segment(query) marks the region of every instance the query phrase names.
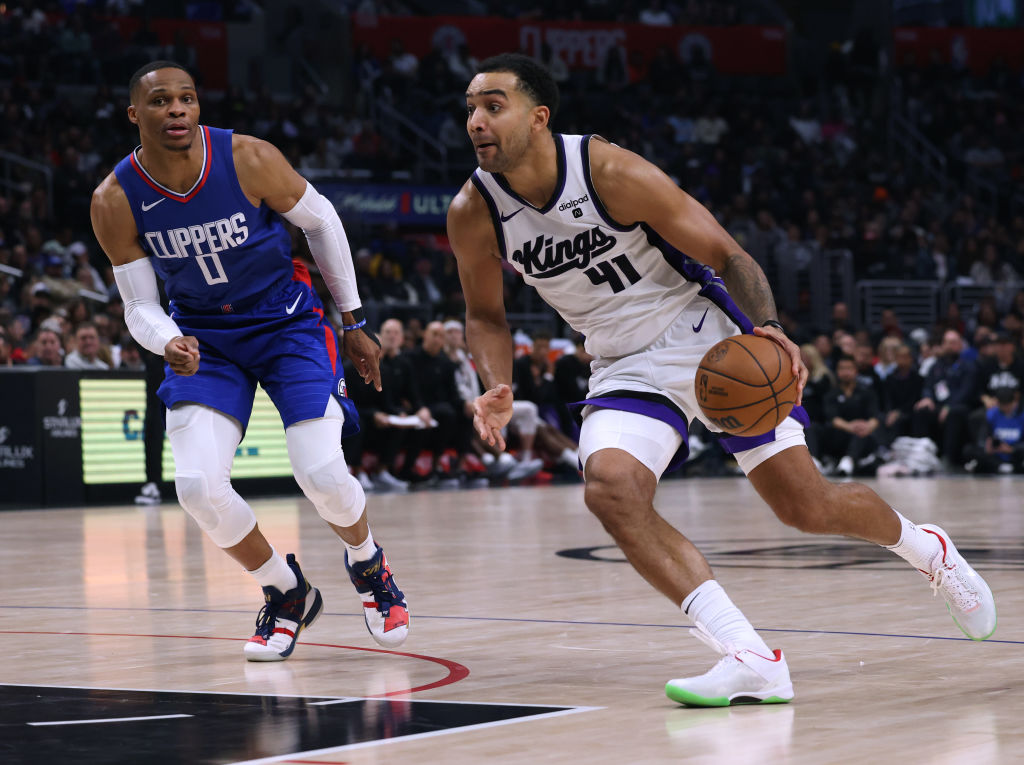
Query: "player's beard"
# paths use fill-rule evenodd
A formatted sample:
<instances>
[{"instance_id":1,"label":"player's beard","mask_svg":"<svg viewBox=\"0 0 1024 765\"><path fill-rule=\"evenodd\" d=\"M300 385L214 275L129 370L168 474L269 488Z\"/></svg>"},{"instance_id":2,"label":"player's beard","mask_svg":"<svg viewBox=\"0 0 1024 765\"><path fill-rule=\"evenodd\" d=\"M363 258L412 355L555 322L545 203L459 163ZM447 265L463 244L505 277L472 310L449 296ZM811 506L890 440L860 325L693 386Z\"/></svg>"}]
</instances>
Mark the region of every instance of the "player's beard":
<instances>
[{"instance_id":1,"label":"player's beard","mask_svg":"<svg viewBox=\"0 0 1024 765\"><path fill-rule=\"evenodd\" d=\"M494 143L494 155L490 160L484 161L478 160L480 168L486 172L493 173L505 173L514 168L526 153L529 147L529 133L524 136L508 136L501 145Z\"/></svg>"}]
</instances>

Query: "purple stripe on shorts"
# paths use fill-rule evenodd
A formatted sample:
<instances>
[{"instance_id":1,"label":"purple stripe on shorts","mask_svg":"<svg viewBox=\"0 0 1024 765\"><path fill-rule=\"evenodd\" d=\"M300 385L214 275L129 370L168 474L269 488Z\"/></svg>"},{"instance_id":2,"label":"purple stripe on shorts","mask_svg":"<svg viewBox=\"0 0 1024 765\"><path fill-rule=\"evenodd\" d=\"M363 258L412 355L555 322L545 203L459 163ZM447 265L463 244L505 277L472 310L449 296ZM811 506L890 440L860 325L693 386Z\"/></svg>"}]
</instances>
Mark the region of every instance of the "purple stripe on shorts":
<instances>
[{"instance_id":1,"label":"purple stripe on shorts","mask_svg":"<svg viewBox=\"0 0 1024 765\"><path fill-rule=\"evenodd\" d=\"M756 436L731 436L720 438L719 443L727 453L733 454L744 451L773 442L775 438L775 429L764 434ZM802 406L795 406L789 416L800 423L802 427L807 428L810 423L809 417Z\"/></svg>"},{"instance_id":2,"label":"purple stripe on shorts","mask_svg":"<svg viewBox=\"0 0 1024 765\"><path fill-rule=\"evenodd\" d=\"M599 408L618 410L639 414L664 422L678 431L682 437L682 442L679 448L673 456L665 472L674 471L684 464L689 455L687 421L667 405L656 402L637 398L609 396L586 399L569 405L573 407L579 407L590 405Z\"/></svg>"}]
</instances>

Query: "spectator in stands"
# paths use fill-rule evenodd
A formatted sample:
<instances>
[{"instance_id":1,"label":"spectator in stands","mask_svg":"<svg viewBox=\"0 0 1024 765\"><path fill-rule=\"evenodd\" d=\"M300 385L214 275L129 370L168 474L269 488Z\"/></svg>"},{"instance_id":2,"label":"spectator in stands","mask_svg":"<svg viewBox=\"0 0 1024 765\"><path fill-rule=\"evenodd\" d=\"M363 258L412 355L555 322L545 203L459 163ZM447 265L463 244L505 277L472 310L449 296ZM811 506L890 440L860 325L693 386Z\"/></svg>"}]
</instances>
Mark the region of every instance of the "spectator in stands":
<instances>
[{"instance_id":1,"label":"spectator in stands","mask_svg":"<svg viewBox=\"0 0 1024 765\"><path fill-rule=\"evenodd\" d=\"M554 383L553 364L550 357L551 341L551 333L540 329L533 334L531 350L514 361L513 368L513 382L512 387L515 398L531 401L538 406L542 419L557 428L560 423L558 412L559 399Z\"/></svg>"},{"instance_id":2,"label":"spectator in stands","mask_svg":"<svg viewBox=\"0 0 1024 765\"><path fill-rule=\"evenodd\" d=\"M883 432L880 436L882 441L887 444L899 437L909 435L915 405L921 398L923 379L916 368L914 356L909 346L900 342L894 351L895 369L883 379L881 391L882 420Z\"/></svg>"},{"instance_id":3,"label":"spectator in stands","mask_svg":"<svg viewBox=\"0 0 1024 765\"><path fill-rule=\"evenodd\" d=\"M345 440L344 447L364 489L405 490L413 474L421 440L417 434L431 426L431 413L421 402L414 371L405 355L401 353L403 338L403 325L398 319L388 319L381 326L379 336L382 349L380 360L382 391L378 392L373 386L362 384L352 369L345 377L354 381L348 392L360 413L361 431ZM362 467L364 448L377 454L379 470L372 479ZM397 458L404 449L406 458L399 471Z\"/></svg>"},{"instance_id":4,"label":"spectator in stands","mask_svg":"<svg viewBox=\"0 0 1024 765\"><path fill-rule=\"evenodd\" d=\"M137 343L128 335L122 339L120 345L121 349L118 367L118 370L140 372L145 371L146 367L142 355L142 351Z\"/></svg>"},{"instance_id":5,"label":"spectator in stands","mask_svg":"<svg viewBox=\"0 0 1024 765\"><path fill-rule=\"evenodd\" d=\"M962 360L963 344L962 336L952 328L944 332L937 357L924 379L921 398L914 406L912 433L913 437L930 437L938 444L947 467L961 464L961 450L965 440L967 417L976 400L976 372L973 362Z\"/></svg>"},{"instance_id":6,"label":"spectator in stands","mask_svg":"<svg viewBox=\"0 0 1024 765\"><path fill-rule=\"evenodd\" d=\"M885 380L896 368L896 351L902 343L897 337L891 336L887 336L882 338L878 345L878 359L874 365L874 369L878 380Z\"/></svg>"},{"instance_id":7,"label":"spectator in stands","mask_svg":"<svg viewBox=\"0 0 1024 765\"><path fill-rule=\"evenodd\" d=\"M856 342L853 349L853 356L857 369L858 382L867 387L872 388L878 396L881 388L881 378L875 367L874 350L869 342Z\"/></svg>"},{"instance_id":8,"label":"spectator in stands","mask_svg":"<svg viewBox=\"0 0 1024 765\"><path fill-rule=\"evenodd\" d=\"M57 254L46 255L44 272L37 284L43 284L56 305L62 305L78 297L82 284L74 279L65 278L65 264L63 258Z\"/></svg>"},{"instance_id":9,"label":"spectator in stands","mask_svg":"<svg viewBox=\"0 0 1024 765\"><path fill-rule=\"evenodd\" d=\"M574 340L574 353L564 354L556 360L554 367L554 382L556 394L559 402L558 410L562 432L578 443L579 427L577 420L569 410L567 405L587 399L591 371L590 366L593 356L586 351L583 337L578 335Z\"/></svg>"},{"instance_id":10,"label":"spectator in stands","mask_svg":"<svg viewBox=\"0 0 1024 765\"><path fill-rule=\"evenodd\" d=\"M88 370L106 370L111 368L108 364L99 358L100 344L100 337L95 324L91 322L83 322L76 328L74 333L75 349L65 356L64 366L71 369Z\"/></svg>"},{"instance_id":11,"label":"spectator in stands","mask_svg":"<svg viewBox=\"0 0 1024 765\"><path fill-rule=\"evenodd\" d=\"M474 431L470 445L472 451L477 454L491 477L500 478L516 481L531 477L540 471L544 465L543 459L531 457L539 421L536 406L532 402L516 401L513 405L513 415L507 427L509 432L515 434L520 443L520 458L486 443ZM482 387L475 369L467 354L464 327L460 321L449 320L444 323L445 344L443 350L456 367L455 379L465 416L471 420L473 415L472 402L482 394Z\"/></svg>"},{"instance_id":12,"label":"spectator in stands","mask_svg":"<svg viewBox=\"0 0 1024 765\"><path fill-rule=\"evenodd\" d=\"M31 366L61 367L63 363L63 349L60 334L53 329L39 328L31 345L32 352L26 363Z\"/></svg>"},{"instance_id":13,"label":"spectator in stands","mask_svg":"<svg viewBox=\"0 0 1024 765\"><path fill-rule=\"evenodd\" d=\"M864 472L865 463L869 461L878 445L875 433L879 425L879 406L875 390L861 384L857 374L857 366L853 358L844 355L837 364L837 386L826 395L824 404L825 424L822 437L821 458L839 459L834 473L843 476L851 476L858 471Z\"/></svg>"},{"instance_id":14,"label":"spectator in stands","mask_svg":"<svg viewBox=\"0 0 1024 765\"><path fill-rule=\"evenodd\" d=\"M421 401L438 424L427 445L433 456L433 478L441 488L454 488L459 486L458 468L454 466L450 469L444 465L443 459L447 450L452 449L456 452L457 465L469 450L469 442L473 434L472 419L467 413L460 398L455 378L456 367L444 352L445 334L443 324L439 321L433 321L425 326L421 345L405 353L414 372Z\"/></svg>"},{"instance_id":15,"label":"spectator in stands","mask_svg":"<svg viewBox=\"0 0 1024 765\"><path fill-rule=\"evenodd\" d=\"M965 466L969 472L984 473L1024 473L1024 413L1020 406L1020 390L1012 388L998 388L993 398L996 404L989 408L974 441L965 448L965 457L969 458Z\"/></svg>"},{"instance_id":16,"label":"spectator in stands","mask_svg":"<svg viewBox=\"0 0 1024 765\"><path fill-rule=\"evenodd\" d=\"M818 348L812 344L805 344L801 346L801 357L808 369L808 379L803 392L802 404L812 423L825 424L824 404L827 394L832 390L836 383L835 376L826 364Z\"/></svg>"}]
</instances>

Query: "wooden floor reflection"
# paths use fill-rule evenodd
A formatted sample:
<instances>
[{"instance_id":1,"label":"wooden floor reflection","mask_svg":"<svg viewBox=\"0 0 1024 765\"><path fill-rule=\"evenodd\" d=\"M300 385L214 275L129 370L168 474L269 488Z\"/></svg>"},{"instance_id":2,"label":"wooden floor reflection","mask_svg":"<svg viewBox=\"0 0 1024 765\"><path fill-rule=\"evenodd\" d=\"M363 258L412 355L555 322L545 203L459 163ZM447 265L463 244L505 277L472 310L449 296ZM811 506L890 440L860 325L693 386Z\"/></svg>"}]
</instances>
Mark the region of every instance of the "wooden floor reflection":
<instances>
[{"instance_id":1,"label":"wooden floor reflection","mask_svg":"<svg viewBox=\"0 0 1024 765\"><path fill-rule=\"evenodd\" d=\"M0 669L0 761L44 763L72 740L88 740L79 724L29 726L29 722L190 715L116 723L121 750L82 754L75 762L132 762L132 741L210 735L191 711L203 693L275 712L249 734L228 726L242 742L228 754L193 746L184 757L153 758L142 742L135 745L138 762L513 763L905 763L993 765L1024 761L1024 481L1008 478L894 479L871 484L911 519L939 522L990 583L997 597L1000 627L986 644L965 640L922 578L884 550L851 540L804 536L780 525L741 478L665 482L656 503L666 517L702 547L723 584L773 647L785 648L797 696L791 706L696 710L678 707L662 695L665 680L709 668L716 658L690 635L683 616L636 575L583 505L580 486L371 496L371 523L411 604L412 635L398 651L381 651L368 635L342 563L342 547L300 496L253 502L261 527L279 551L296 553L306 574L324 593L325 613L284 664L250 664L241 655L260 605L260 591L229 558L207 541L176 505L0 512L0 558L7 587L0 599L4 656ZM335 703L346 706L344 725L317 722ZM356 733L340 742L319 733L340 728ZM89 712L78 700L82 693L106 704Z\"/></svg>"}]
</instances>

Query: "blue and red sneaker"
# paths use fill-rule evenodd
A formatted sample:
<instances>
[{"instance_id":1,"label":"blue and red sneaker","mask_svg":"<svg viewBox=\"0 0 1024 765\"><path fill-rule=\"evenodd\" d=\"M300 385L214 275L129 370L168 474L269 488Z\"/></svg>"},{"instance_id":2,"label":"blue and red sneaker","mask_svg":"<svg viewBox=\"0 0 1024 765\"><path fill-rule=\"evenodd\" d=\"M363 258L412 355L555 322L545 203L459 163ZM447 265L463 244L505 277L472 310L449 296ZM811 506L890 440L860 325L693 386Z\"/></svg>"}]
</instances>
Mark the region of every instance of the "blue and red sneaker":
<instances>
[{"instance_id":1,"label":"blue and red sneaker","mask_svg":"<svg viewBox=\"0 0 1024 765\"><path fill-rule=\"evenodd\" d=\"M380 545L376 545L375 555L367 561L350 564L346 555L345 566L363 604L365 623L371 635L378 644L390 648L402 645L408 634L410 617L404 594L398 588L394 580L387 560Z\"/></svg>"},{"instance_id":2,"label":"blue and red sneaker","mask_svg":"<svg viewBox=\"0 0 1024 765\"><path fill-rule=\"evenodd\" d=\"M295 574L299 585L284 593L271 586L263 587L265 603L257 617L255 633L245 645L244 653L248 661L281 661L289 657L294 649L298 637L302 630L312 625L323 611L323 602L319 590L311 586L302 573L294 555L289 553L285 560Z\"/></svg>"}]
</instances>

